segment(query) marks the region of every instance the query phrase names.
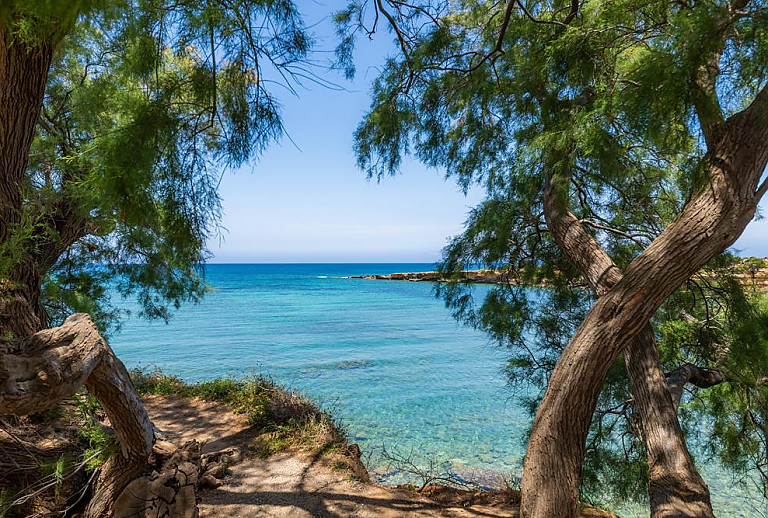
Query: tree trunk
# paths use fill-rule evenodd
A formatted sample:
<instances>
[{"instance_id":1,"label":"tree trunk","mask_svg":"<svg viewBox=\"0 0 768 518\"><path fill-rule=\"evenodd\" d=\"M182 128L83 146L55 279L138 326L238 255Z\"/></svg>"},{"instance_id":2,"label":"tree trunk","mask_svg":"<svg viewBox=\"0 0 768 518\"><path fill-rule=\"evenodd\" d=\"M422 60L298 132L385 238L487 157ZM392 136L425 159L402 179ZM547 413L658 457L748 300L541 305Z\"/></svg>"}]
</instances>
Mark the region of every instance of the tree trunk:
<instances>
[{"instance_id":1,"label":"tree trunk","mask_svg":"<svg viewBox=\"0 0 768 518\"><path fill-rule=\"evenodd\" d=\"M35 134L35 128L42 106L49 69L52 60L54 45L44 39L31 45L14 35L9 34L9 26L0 23L0 254L7 260L15 255L30 256L23 248L25 233L22 228L23 194L30 147ZM0 332L22 338L46 326L45 314L39 301L40 277L34 264L22 264L18 261L10 261L7 271L0 271Z\"/></svg>"},{"instance_id":2,"label":"tree trunk","mask_svg":"<svg viewBox=\"0 0 768 518\"><path fill-rule=\"evenodd\" d=\"M22 202L22 192L30 148L35 132L35 128L42 105L49 70L53 54L53 47L47 41L40 41L33 45L29 45L20 38L8 34L9 28L0 23L0 170L4 176L0 184L0 244L10 240L12 227L20 222Z\"/></svg>"},{"instance_id":3,"label":"tree trunk","mask_svg":"<svg viewBox=\"0 0 768 518\"><path fill-rule=\"evenodd\" d=\"M11 270L4 278L0 277L0 333L5 337L24 338L48 326L48 317L41 301L42 275L33 259L29 257L25 258L12 264Z\"/></svg>"},{"instance_id":4,"label":"tree trunk","mask_svg":"<svg viewBox=\"0 0 768 518\"><path fill-rule=\"evenodd\" d=\"M653 330L648 324L624 352L625 362L631 384L635 407L639 415L649 467L649 493L652 518L714 518L709 489L697 470L686 444L677 414L677 409L660 365Z\"/></svg>"},{"instance_id":5,"label":"tree trunk","mask_svg":"<svg viewBox=\"0 0 768 518\"><path fill-rule=\"evenodd\" d=\"M599 298L568 344L550 378L547 389L535 417L526 455L522 485L522 513L525 518L575 517L578 509L579 484L586 438L593 413L608 370L620 354L644 328L666 298L710 260L733 243L753 218L762 188L758 184L768 161L768 91L763 90L749 108L731 117L717 131L717 145L709 150L705 159L709 176L707 184L697 190L672 224L642 253L632 261L622 279L606 294Z\"/></svg>"},{"instance_id":6,"label":"tree trunk","mask_svg":"<svg viewBox=\"0 0 768 518\"><path fill-rule=\"evenodd\" d=\"M109 353L105 354L100 364L92 373L84 385L103 406L116 433L120 448L120 453L114 456L102 467L94 485L94 491L86 511L86 516L114 516L114 506L123 489L132 481L143 474L147 467L148 457L154 443L154 433L152 425L123 364L105 344Z\"/></svg>"},{"instance_id":7,"label":"tree trunk","mask_svg":"<svg viewBox=\"0 0 768 518\"><path fill-rule=\"evenodd\" d=\"M41 331L23 340L4 342L0 357L0 412L21 415L41 411L75 394L84 384L102 405L116 434L120 449L101 469L96 481L94 494L85 515L92 517L114 515L112 506L126 485L145 471L154 440L152 425L125 368L100 335L95 325L86 314L74 314L60 327Z\"/></svg>"},{"instance_id":8,"label":"tree trunk","mask_svg":"<svg viewBox=\"0 0 768 518\"><path fill-rule=\"evenodd\" d=\"M677 409L659 362L654 333L649 323L623 353L634 399L634 406L639 416L649 467L649 493L652 518L712 518L714 514L712 510L709 489L698 472L688 449L677 415ZM567 191L559 187L558 182L549 177L544 197L544 208L548 226L555 240L569 259L582 274L598 297L609 292L622 278L621 272L596 240L584 227L567 206Z\"/></svg>"}]
</instances>

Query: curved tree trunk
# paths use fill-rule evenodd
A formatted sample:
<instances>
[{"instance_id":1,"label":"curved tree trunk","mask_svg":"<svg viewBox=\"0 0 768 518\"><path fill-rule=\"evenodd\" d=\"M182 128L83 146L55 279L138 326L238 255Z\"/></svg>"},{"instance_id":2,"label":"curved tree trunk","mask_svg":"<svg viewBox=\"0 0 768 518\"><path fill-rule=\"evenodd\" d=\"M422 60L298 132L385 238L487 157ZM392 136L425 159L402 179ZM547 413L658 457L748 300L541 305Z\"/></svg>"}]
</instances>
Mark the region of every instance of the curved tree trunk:
<instances>
[{"instance_id":1,"label":"curved tree trunk","mask_svg":"<svg viewBox=\"0 0 768 518\"><path fill-rule=\"evenodd\" d=\"M634 399L634 405L639 416L649 467L649 493L652 518L714 518L708 487L698 472L688 449L677 415L677 406L673 401L664 373L660 366L654 333L649 323L623 353ZM594 237L589 233L568 208L566 191L558 188L558 184L550 177L544 196L544 210L548 226L555 240L569 259L582 274L598 297L609 292L621 279L623 275Z\"/></svg>"},{"instance_id":2,"label":"curved tree trunk","mask_svg":"<svg viewBox=\"0 0 768 518\"><path fill-rule=\"evenodd\" d=\"M106 516L113 515L113 507L119 495L126 486L146 470L148 457L154 443L154 430L145 409L123 364L104 342L105 350L100 363L92 372L84 384L88 390L102 405L116 434L120 447L120 453L112 457L102 468L94 485L94 491L86 512L86 516Z\"/></svg>"},{"instance_id":3,"label":"curved tree trunk","mask_svg":"<svg viewBox=\"0 0 768 518\"><path fill-rule=\"evenodd\" d=\"M84 385L99 401L106 413L115 432L120 449L102 468L96 480L94 494L85 515L92 517L114 515L114 502L127 484L145 472L154 441L154 432L150 421L125 368L106 343L87 314L75 314L67 319L62 326L41 331L23 340L5 342L0 357L0 412L21 415L41 411L74 394Z\"/></svg>"},{"instance_id":4,"label":"curved tree trunk","mask_svg":"<svg viewBox=\"0 0 768 518\"><path fill-rule=\"evenodd\" d=\"M735 241L753 217L760 197L765 192L765 184L758 186L768 161L768 90L763 90L749 108L735 115L719 126L706 158L709 176L707 184L697 190L673 223L642 253L628 267L623 278L606 294L599 298L565 349L549 381L547 389L535 417L526 455L522 485L522 513L525 518L575 517L578 509L579 486L586 438L593 413L608 370L620 354L641 332L666 298L712 258L723 251Z\"/></svg>"}]
</instances>

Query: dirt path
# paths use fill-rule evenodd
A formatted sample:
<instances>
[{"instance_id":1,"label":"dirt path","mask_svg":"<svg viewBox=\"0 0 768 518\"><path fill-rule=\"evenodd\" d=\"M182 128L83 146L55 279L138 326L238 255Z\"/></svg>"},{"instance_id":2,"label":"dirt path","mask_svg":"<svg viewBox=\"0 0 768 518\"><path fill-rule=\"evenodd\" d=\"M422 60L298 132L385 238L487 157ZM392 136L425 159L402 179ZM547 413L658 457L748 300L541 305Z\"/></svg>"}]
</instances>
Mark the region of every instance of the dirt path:
<instances>
[{"instance_id":1,"label":"dirt path","mask_svg":"<svg viewBox=\"0 0 768 518\"><path fill-rule=\"evenodd\" d=\"M277 454L265 459L250 455L231 467L231 475L225 478L221 487L203 492L200 504L200 516L205 518L242 517L288 517L292 518L325 517L385 518L400 517L430 518L435 517L498 518L519 516L517 509L506 505L445 506L411 492L351 480L343 474L332 470L306 453L287 452ZM256 435L247 424L244 416L234 415L224 406L195 399L182 399L153 396L145 398L145 405L154 424L171 437L183 441L194 439L204 443L203 452L212 452L236 445L247 452L254 450L250 445ZM607 516L595 513L583 516Z\"/></svg>"}]
</instances>

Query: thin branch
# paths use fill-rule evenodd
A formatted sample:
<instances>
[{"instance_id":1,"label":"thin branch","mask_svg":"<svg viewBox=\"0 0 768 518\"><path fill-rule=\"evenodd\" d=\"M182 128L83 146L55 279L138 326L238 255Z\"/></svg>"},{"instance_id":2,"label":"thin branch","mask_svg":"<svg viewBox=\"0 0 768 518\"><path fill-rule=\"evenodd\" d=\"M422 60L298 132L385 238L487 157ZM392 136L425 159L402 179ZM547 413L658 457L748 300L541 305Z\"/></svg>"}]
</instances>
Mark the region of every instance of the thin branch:
<instances>
[{"instance_id":1,"label":"thin branch","mask_svg":"<svg viewBox=\"0 0 768 518\"><path fill-rule=\"evenodd\" d=\"M521 1L517 0L517 4L521 7L520 8L529 20L537 24L545 24L566 27L567 23L551 20L544 20L535 18L527 9ZM565 19L569 22L572 20L571 13L569 13L568 17ZM578 2L576 2L577 8L578 10ZM510 2L514 4L516 2Z\"/></svg>"},{"instance_id":2,"label":"thin branch","mask_svg":"<svg viewBox=\"0 0 768 518\"><path fill-rule=\"evenodd\" d=\"M212 106L210 116L210 126L213 126L217 110L217 75L216 50L214 38L214 28L211 22L209 29L211 53L212 69L212 85L213 89L212 96Z\"/></svg>"},{"instance_id":3,"label":"thin branch","mask_svg":"<svg viewBox=\"0 0 768 518\"><path fill-rule=\"evenodd\" d=\"M603 230L626 238L634 242L640 246L644 248L648 245L639 239L643 236L633 235L615 228L600 224L591 220L585 219L581 219L577 222L586 225L599 230Z\"/></svg>"},{"instance_id":4,"label":"thin branch","mask_svg":"<svg viewBox=\"0 0 768 518\"><path fill-rule=\"evenodd\" d=\"M572 20L576 17L579 11L580 6L578 0L571 0L571 6L569 14L565 18L563 23L568 26Z\"/></svg>"},{"instance_id":5,"label":"thin branch","mask_svg":"<svg viewBox=\"0 0 768 518\"><path fill-rule=\"evenodd\" d=\"M402 50L404 57L408 60L409 52L409 48L406 41L405 42L405 38L393 16L384 8L382 0L376 0L376 7L387 20L392 28L395 32Z\"/></svg>"},{"instance_id":6,"label":"thin branch","mask_svg":"<svg viewBox=\"0 0 768 518\"><path fill-rule=\"evenodd\" d=\"M758 203L762 198L768 191L768 177L766 177L758 188L755 194L756 200Z\"/></svg>"}]
</instances>

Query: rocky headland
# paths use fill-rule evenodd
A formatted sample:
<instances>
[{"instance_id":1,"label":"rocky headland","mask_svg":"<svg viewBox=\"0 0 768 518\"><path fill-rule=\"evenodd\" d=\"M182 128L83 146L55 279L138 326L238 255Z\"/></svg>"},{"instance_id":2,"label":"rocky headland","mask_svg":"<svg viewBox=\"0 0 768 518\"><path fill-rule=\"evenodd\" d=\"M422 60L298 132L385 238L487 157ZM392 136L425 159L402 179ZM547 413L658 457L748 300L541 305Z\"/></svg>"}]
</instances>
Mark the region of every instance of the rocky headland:
<instances>
[{"instance_id":1,"label":"rocky headland","mask_svg":"<svg viewBox=\"0 0 768 518\"><path fill-rule=\"evenodd\" d=\"M491 269L480 269L476 270L467 270L460 272L449 278L442 273L437 271L419 272L410 272L353 276L346 277L353 279L386 280L393 280L417 282L445 282L458 280L463 282L467 282L483 284L498 284L515 283L514 279L510 277L508 273L501 270Z\"/></svg>"},{"instance_id":2,"label":"rocky headland","mask_svg":"<svg viewBox=\"0 0 768 518\"><path fill-rule=\"evenodd\" d=\"M496 269L479 269L475 270L464 270L449 276L437 271L415 272L402 272L386 274L358 275L345 277L351 279L388 280L417 282L442 282L457 281L480 284L518 284L518 276L510 273L509 271ZM768 259L744 258L734 264L736 278L746 285L752 285L764 292L768 292Z\"/></svg>"}]
</instances>

